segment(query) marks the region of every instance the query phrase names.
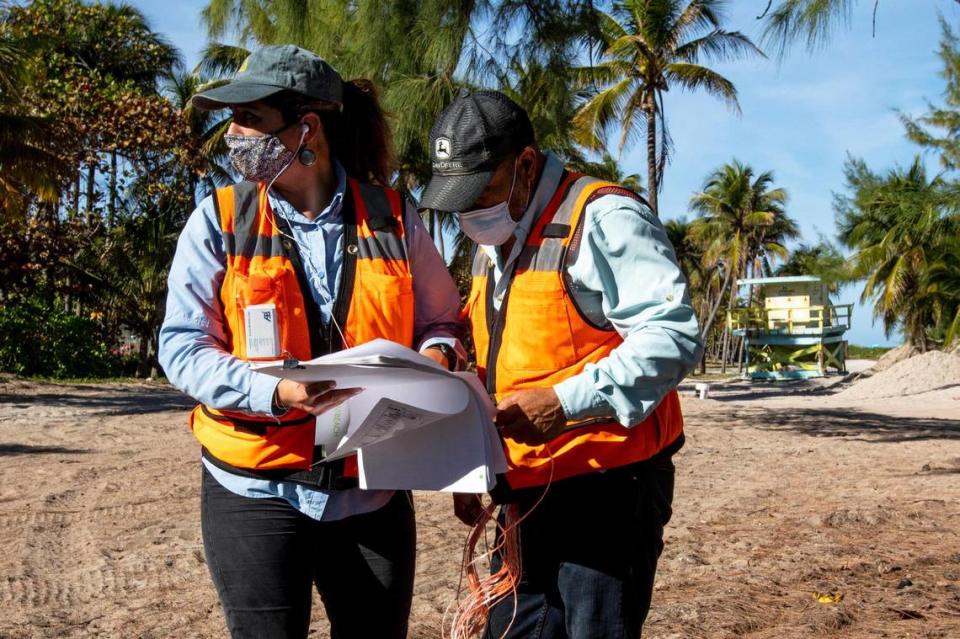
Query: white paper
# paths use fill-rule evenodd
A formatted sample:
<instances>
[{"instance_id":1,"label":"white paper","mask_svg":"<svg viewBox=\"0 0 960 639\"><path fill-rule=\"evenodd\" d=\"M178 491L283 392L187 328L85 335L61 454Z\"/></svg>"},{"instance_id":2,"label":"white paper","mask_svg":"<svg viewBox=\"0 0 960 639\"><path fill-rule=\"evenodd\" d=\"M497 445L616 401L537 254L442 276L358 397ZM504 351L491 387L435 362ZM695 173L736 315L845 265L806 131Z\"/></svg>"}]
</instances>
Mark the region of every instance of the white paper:
<instances>
[{"instance_id":1,"label":"white paper","mask_svg":"<svg viewBox=\"0 0 960 639\"><path fill-rule=\"evenodd\" d=\"M436 422L430 427L406 432L401 435L361 449L359 457L360 475L360 487L367 489L385 489L436 490L450 492L483 493L491 489L495 481L495 473L488 462L489 454L482 425L476 418L479 412L474 405L474 410Z\"/></svg>"},{"instance_id":2,"label":"white paper","mask_svg":"<svg viewBox=\"0 0 960 639\"><path fill-rule=\"evenodd\" d=\"M283 368L283 361L254 364L250 367L259 372L304 383L333 380L340 389L357 387L365 389L337 408L318 416L315 442L324 446L327 460L332 461L356 453L358 457L361 488L440 490L458 492L484 492L492 488L496 474L506 472L507 465L500 439L493 424L496 408L477 376L471 373L451 373L428 358L398 344L384 340L375 340L357 347L299 364L294 368Z\"/></svg>"},{"instance_id":3,"label":"white paper","mask_svg":"<svg viewBox=\"0 0 960 639\"><path fill-rule=\"evenodd\" d=\"M323 446L325 450L335 450L347 435L350 411L350 403L347 401L332 409L327 411L316 417L314 441L315 445Z\"/></svg>"},{"instance_id":4,"label":"white paper","mask_svg":"<svg viewBox=\"0 0 960 639\"><path fill-rule=\"evenodd\" d=\"M382 397L369 412L362 424L344 440L333 453L327 454L326 459L332 461L354 453L359 449L397 436L409 431L418 429L447 417L447 415L428 411L418 407Z\"/></svg>"}]
</instances>

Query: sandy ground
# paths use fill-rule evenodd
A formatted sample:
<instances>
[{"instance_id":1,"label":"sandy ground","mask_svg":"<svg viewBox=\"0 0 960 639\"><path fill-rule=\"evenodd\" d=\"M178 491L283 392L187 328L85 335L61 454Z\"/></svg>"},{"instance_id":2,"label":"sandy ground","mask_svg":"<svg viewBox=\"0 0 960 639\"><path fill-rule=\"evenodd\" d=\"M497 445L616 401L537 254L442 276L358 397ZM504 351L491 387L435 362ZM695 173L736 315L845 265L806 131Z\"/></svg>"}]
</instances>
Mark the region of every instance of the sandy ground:
<instances>
[{"instance_id":1,"label":"sandy ground","mask_svg":"<svg viewBox=\"0 0 960 639\"><path fill-rule=\"evenodd\" d=\"M645 637L960 637L960 388L851 406L836 402L837 377L822 383L750 386L742 382L715 384L707 401L684 396L689 443L677 457L678 475L674 518L670 526ZM199 450L184 426L189 400L167 387L152 385L55 385L10 381L0 384L0 534L0 637L225 637L218 603L204 564L198 521ZM419 557L410 637L439 638L442 613L455 595L464 530L451 516L448 495L418 494ZM316 602L312 636L327 637L322 607ZM813 592L841 595L839 603L819 603Z\"/></svg>"}]
</instances>

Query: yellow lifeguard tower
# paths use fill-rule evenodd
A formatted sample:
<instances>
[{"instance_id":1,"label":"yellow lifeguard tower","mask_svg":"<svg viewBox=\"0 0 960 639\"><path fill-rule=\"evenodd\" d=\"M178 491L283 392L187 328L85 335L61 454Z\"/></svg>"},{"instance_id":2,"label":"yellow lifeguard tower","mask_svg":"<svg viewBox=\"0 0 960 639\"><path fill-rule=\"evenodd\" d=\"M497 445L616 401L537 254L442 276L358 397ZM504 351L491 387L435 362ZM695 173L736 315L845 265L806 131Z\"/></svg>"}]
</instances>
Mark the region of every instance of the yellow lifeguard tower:
<instances>
[{"instance_id":1,"label":"yellow lifeguard tower","mask_svg":"<svg viewBox=\"0 0 960 639\"><path fill-rule=\"evenodd\" d=\"M844 331L849 330L852 305L835 305L830 302L827 286L817 276L788 276L739 280L738 285L746 299L755 305L734 308L728 313L727 320L730 334L744 338L745 376L755 379L800 379L824 376L831 366L839 372L845 372L846 342L843 338Z\"/></svg>"}]
</instances>

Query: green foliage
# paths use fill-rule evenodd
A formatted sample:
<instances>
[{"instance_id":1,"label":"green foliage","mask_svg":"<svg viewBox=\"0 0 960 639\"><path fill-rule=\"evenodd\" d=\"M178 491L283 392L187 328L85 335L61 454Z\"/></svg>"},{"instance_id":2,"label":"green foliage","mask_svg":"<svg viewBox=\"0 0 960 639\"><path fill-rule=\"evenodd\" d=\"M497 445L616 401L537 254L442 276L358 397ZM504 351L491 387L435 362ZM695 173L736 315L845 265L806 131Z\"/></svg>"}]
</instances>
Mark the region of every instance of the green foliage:
<instances>
[{"instance_id":1,"label":"green foliage","mask_svg":"<svg viewBox=\"0 0 960 639\"><path fill-rule=\"evenodd\" d=\"M939 154L941 166L949 170L960 170L960 41L947 22L941 16L940 21L942 34L940 42L939 55L943 64L941 75L947 83L943 93L945 105L937 108L930 103L927 114L915 119L900 113L900 118L906 129L908 138L918 144Z\"/></svg>"},{"instance_id":2,"label":"green foliage","mask_svg":"<svg viewBox=\"0 0 960 639\"><path fill-rule=\"evenodd\" d=\"M393 114L394 141L398 150L399 186L410 190L425 183L430 176L428 134L434 119L462 87L498 88L524 96L545 149L556 149L566 158L578 157L568 134L575 92L570 90L570 67L586 41L596 35L593 3L587 0L555 0L535 3L516 0L483 0L464 2L452 0L417 0L304 2L300 0L210 0L201 15L211 40L219 40L208 47L199 69L214 75L235 72L248 49L267 44L293 43L318 53L333 64L346 79L365 77L381 88L384 107ZM228 34L237 34L238 42L229 45L218 41ZM550 97L547 101L534 101L535 95Z\"/></svg>"},{"instance_id":3,"label":"green foliage","mask_svg":"<svg viewBox=\"0 0 960 639\"><path fill-rule=\"evenodd\" d=\"M4 258L0 294L16 305L28 290L45 290L62 297L65 306L80 314L96 313L100 326L113 334L133 330L145 346L139 353L141 375L148 373L154 358L173 243L197 196L224 182L222 140L223 121L189 108L187 102L204 78L179 71L179 53L150 28L140 11L123 4L90 3L79 0L34 0L0 7L0 63L16 55L21 72L14 75L0 73L0 84L15 84L20 98L0 105L0 209L9 223L0 227L0 253ZM44 154L55 148L54 161L44 162Z\"/></svg>"},{"instance_id":4,"label":"green foliage","mask_svg":"<svg viewBox=\"0 0 960 639\"><path fill-rule=\"evenodd\" d=\"M107 332L93 319L79 316L71 310L63 310L62 302L47 295L35 295L12 302L8 300L0 308L0 370L26 376L45 376L54 378L116 375L122 373L123 367L120 356L111 352L115 348Z\"/></svg>"},{"instance_id":5,"label":"green foliage","mask_svg":"<svg viewBox=\"0 0 960 639\"><path fill-rule=\"evenodd\" d=\"M663 226L673 247L679 265L686 278L692 293L698 296L706 291L710 270L705 261L703 246L694 236L695 223L689 221L684 217L668 220Z\"/></svg>"},{"instance_id":6,"label":"green foliage","mask_svg":"<svg viewBox=\"0 0 960 639\"><path fill-rule=\"evenodd\" d=\"M892 347L868 347L849 344L847 347L847 353L846 355L848 360L853 359L878 360L884 355L892 349Z\"/></svg>"},{"instance_id":7,"label":"green foliage","mask_svg":"<svg viewBox=\"0 0 960 639\"><path fill-rule=\"evenodd\" d=\"M790 44L797 40L803 41L809 51L813 51L827 42L838 24L849 23L853 8L857 4L857 0L780 0L774 8L771 2L764 14L766 25L762 40L776 47L782 56Z\"/></svg>"},{"instance_id":8,"label":"green foliage","mask_svg":"<svg viewBox=\"0 0 960 639\"><path fill-rule=\"evenodd\" d=\"M708 336L719 309L729 291L728 307L734 306L736 295L736 281L744 277L752 270L755 276L763 275L771 259L785 259L787 255L786 241L800 236L796 223L786 213L787 193L783 188L773 188L774 176L770 171L756 175L751 167L735 160L715 170L706 180L702 191L691 196L691 207L701 215L692 225L689 235L702 251L705 264L724 273L717 296L712 298L712 307L702 326L702 335Z\"/></svg>"},{"instance_id":9,"label":"green foliage","mask_svg":"<svg viewBox=\"0 0 960 639\"><path fill-rule=\"evenodd\" d=\"M0 42L20 52L22 67L22 97L14 114L34 119L34 137L45 141L39 150L56 149L57 164L38 164L36 157L24 158L24 165L45 176L54 196L37 188L21 190L25 203L35 194L58 206L49 213L80 214L82 197L86 215L99 215L105 208L112 224L119 192L125 187L126 173L138 174L143 157L166 154L175 155L184 166L191 167L197 154L191 153L189 134L174 106L157 93L157 82L179 63L177 51L151 30L140 12L126 5L87 4L78 0L35 0L23 5L11 5L0 8ZM0 158L19 152L10 136L2 136L3 124L0 120ZM96 176L108 174L109 190L105 198ZM28 212L25 207L18 208L21 216Z\"/></svg>"},{"instance_id":10,"label":"green foliage","mask_svg":"<svg viewBox=\"0 0 960 639\"><path fill-rule=\"evenodd\" d=\"M639 133L646 133L648 181L647 196L654 211L658 212L657 197L670 155L671 143L663 106L663 93L674 87L693 91L702 90L725 101L730 107L739 112L736 88L729 80L701 63L705 61L722 61L763 54L744 34L722 29L724 3L718 0L629 0L615 4L614 12L600 14L602 39L601 62L578 70L581 87L590 94L574 120L580 134L579 143L599 151L598 141L605 139L615 125L620 130L619 147L621 153Z\"/></svg>"},{"instance_id":11,"label":"green foliage","mask_svg":"<svg viewBox=\"0 0 960 639\"><path fill-rule=\"evenodd\" d=\"M0 297L10 298L25 297L39 290L49 291L57 295L69 296L79 301L87 301L92 294L93 283L86 282L78 271L71 266L71 260L80 247L89 240L87 226L79 220L62 221L40 216L25 220L14 218L0 221Z\"/></svg>"},{"instance_id":12,"label":"green foliage","mask_svg":"<svg viewBox=\"0 0 960 639\"><path fill-rule=\"evenodd\" d=\"M845 167L848 195L835 195L835 206L840 241L855 252L852 258L854 277L866 279L860 300L873 302L875 316L882 319L888 336L896 328L902 328L908 341L924 350L936 336L929 330L945 321L960 299L955 297L948 282L960 224L957 212L957 185L946 181L940 175L929 180L919 156L909 167L892 169L882 176L870 170L862 160L849 158ZM931 266L938 264L939 284L931 281Z\"/></svg>"},{"instance_id":13,"label":"green foliage","mask_svg":"<svg viewBox=\"0 0 960 639\"><path fill-rule=\"evenodd\" d=\"M828 239L821 237L819 242L815 244L802 243L792 250L784 263L775 270L775 276L813 275L820 277L831 293L836 294L842 284L851 281L852 275L850 267L843 255Z\"/></svg>"}]
</instances>

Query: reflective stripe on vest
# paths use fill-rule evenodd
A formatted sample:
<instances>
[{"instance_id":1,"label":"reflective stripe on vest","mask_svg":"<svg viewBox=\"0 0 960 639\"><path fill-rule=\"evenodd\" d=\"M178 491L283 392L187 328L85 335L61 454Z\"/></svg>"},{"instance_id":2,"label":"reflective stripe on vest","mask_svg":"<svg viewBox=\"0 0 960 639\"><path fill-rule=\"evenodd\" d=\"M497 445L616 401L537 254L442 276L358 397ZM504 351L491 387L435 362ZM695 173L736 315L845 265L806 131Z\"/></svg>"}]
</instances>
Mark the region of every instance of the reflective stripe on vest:
<instances>
[{"instance_id":1,"label":"reflective stripe on vest","mask_svg":"<svg viewBox=\"0 0 960 639\"><path fill-rule=\"evenodd\" d=\"M226 349L239 359L247 359L244 310L249 305L271 303L276 306L282 355L304 360L382 337L412 348L414 307L411 276L404 239L404 200L399 192L350 180L343 204L343 264L333 314L343 331L346 345L335 325L323 326L300 263L296 245L279 230L285 222L271 211L264 184L246 182L216 190L215 198L226 255L226 271L219 291L227 334ZM238 468L262 470L278 469L307 470L314 461L314 420L309 414L293 410L278 418L215 409L199 405L190 416L191 430L213 457Z\"/></svg>"},{"instance_id":2,"label":"reflective stripe on vest","mask_svg":"<svg viewBox=\"0 0 960 639\"><path fill-rule=\"evenodd\" d=\"M564 272L572 240L577 236L586 204L601 191L624 191L619 185L568 172L530 233L513 271L502 274L510 280L499 310L494 310L492 264L484 252L478 250L473 265L473 286L464 311L471 323L480 375L498 401L516 391L531 388L548 388L583 371L587 365L607 357L623 340L612 327L597 327L581 315L566 286ZM507 480L511 488L522 488L649 459L675 441L682 433L683 420L676 391L670 391L645 421L628 429L608 417L569 423L565 432L544 446L530 446L505 438L505 448L509 465Z\"/></svg>"}]
</instances>

